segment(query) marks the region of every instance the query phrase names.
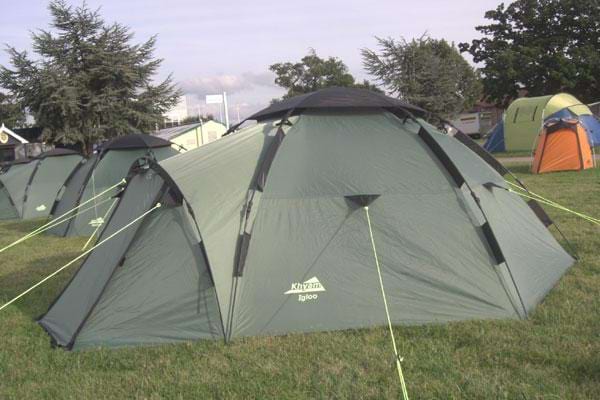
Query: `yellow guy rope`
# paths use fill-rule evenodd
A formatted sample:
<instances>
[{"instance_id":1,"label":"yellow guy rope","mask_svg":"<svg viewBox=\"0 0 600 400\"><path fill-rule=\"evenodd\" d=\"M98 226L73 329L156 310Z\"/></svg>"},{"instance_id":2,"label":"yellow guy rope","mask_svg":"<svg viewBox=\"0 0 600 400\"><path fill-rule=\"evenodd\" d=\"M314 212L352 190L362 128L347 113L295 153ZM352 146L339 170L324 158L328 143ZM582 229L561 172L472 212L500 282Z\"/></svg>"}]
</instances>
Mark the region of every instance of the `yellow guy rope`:
<instances>
[{"instance_id":1,"label":"yellow guy rope","mask_svg":"<svg viewBox=\"0 0 600 400\"><path fill-rule=\"evenodd\" d=\"M94 199L103 195L126 182L124 178L118 183L110 187L98 194L95 198L91 198L59 216L60 217L55 218L43 225L37 228L31 232L18 239L14 242L0 249L0 253L16 245L37 235L71 219L82 213L87 211L98 206L96 204L70 216L66 217L69 214L85 205L94 200ZM100 204L104 203L106 199L99 203Z\"/></svg>"},{"instance_id":2,"label":"yellow guy rope","mask_svg":"<svg viewBox=\"0 0 600 400\"><path fill-rule=\"evenodd\" d=\"M46 224L44 228L42 229L39 228L26 235L14 242L0 249L0 253L13 247L18 244L23 242L36 236L63 223L68 221L90 210L96 206L92 206L81 210L74 214L59 221L52 220L50 224ZM110 200L110 198L101 201L97 204L102 204Z\"/></svg>"},{"instance_id":3,"label":"yellow guy rope","mask_svg":"<svg viewBox=\"0 0 600 400\"><path fill-rule=\"evenodd\" d=\"M600 219L572 210L557 203L551 200L545 198L540 195L530 191L527 191L521 187L511 182L505 181L510 185L520 190L518 191L508 188L507 190L520 196L538 201L541 203L573 214L592 223L600 225Z\"/></svg>"},{"instance_id":4,"label":"yellow guy rope","mask_svg":"<svg viewBox=\"0 0 600 400\"><path fill-rule=\"evenodd\" d=\"M6 307L33 290L65 269L91 252L95 249L114 237L153 211L158 208L161 207L161 203L157 203L155 206L127 224L106 238L101 241L66 264L31 287L9 301L0 307L0 311Z\"/></svg>"},{"instance_id":5,"label":"yellow guy rope","mask_svg":"<svg viewBox=\"0 0 600 400\"><path fill-rule=\"evenodd\" d=\"M378 274L380 286L386 313L389 330L393 346L398 374L400 381L404 400L409 400L406 386L402 370L401 361L402 360L398 353L397 347L392 326L390 315L384 288L380 265L378 259L370 218L368 206L363 206L367 219L370 237L372 247Z\"/></svg>"}]
</instances>

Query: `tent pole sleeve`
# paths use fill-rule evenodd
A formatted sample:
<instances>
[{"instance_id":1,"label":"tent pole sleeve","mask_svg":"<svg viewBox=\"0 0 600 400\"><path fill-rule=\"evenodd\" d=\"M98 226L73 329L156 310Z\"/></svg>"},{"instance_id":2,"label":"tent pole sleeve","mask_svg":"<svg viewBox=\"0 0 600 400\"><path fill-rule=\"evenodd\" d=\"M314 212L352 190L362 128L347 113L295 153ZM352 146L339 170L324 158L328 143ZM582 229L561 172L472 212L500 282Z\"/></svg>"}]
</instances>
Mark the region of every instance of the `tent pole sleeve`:
<instances>
[{"instance_id":1,"label":"tent pole sleeve","mask_svg":"<svg viewBox=\"0 0 600 400\"><path fill-rule=\"evenodd\" d=\"M91 252L95 249L114 237L156 209L162 206L158 202L154 207L149 210L133 220L97 244L70 261L51 274L29 288L6 303L0 306L0 310L5 308L36 288L53 277L79 260Z\"/></svg>"},{"instance_id":2,"label":"tent pole sleeve","mask_svg":"<svg viewBox=\"0 0 600 400\"><path fill-rule=\"evenodd\" d=\"M369 206L364 206L369 232L372 249L378 274L379 282L382 296L387 319L389 331L395 356L396 365L399 378L401 385L403 397L404 400L409 400L406 385L403 374L401 363L402 358L400 356L398 352L393 329L383 282L380 265L378 258L369 212Z\"/></svg>"},{"instance_id":3,"label":"tent pole sleeve","mask_svg":"<svg viewBox=\"0 0 600 400\"><path fill-rule=\"evenodd\" d=\"M491 167L498 172L498 173L503 176L510 172L495 158L486 150L478 144L472 139L467 135L460 131L453 136L464 145L476 154Z\"/></svg>"},{"instance_id":4,"label":"tent pole sleeve","mask_svg":"<svg viewBox=\"0 0 600 400\"><path fill-rule=\"evenodd\" d=\"M454 163L439 144L425 128L421 127L418 134L420 138L424 141L427 146L434 154L438 160L444 167L450 175L459 188L466 181Z\"/></svg>"},{"instance_id":5,"label":"tent pole sleeve","mask_svg":"<svg viewBox=\"0 0 600 400\"><path fill-rule=\"evenodd\" d=\"M95 169L99 164L102 159L106 153L106 151L101 151L98 155L94 161L94 163L91 168L86 175L82 185L79 190L76 200L75 199L75 204L79 204L81 201L89 180ZM65 230L65 235L67 235L69 231L72 221L70 221L67 226ZM119 184L126 183L126 179L122 179ZM83 203L90 202L88 200Z\"/></svg>"},{"instance_id":6,"label":"tent pole sleeve","mask_svg":"<svg viewBox=\"0 0 600 400\"><path fill-rule=\"evenodd\" d=\"M434 155L451 176L459 189L464 184L469 191L473 199L477 205L486 223L482 227L487 244L492 251L494 258L499 262L504 261L511 277L515 289L519 298L525 316L527 316L527 310L524 303L516 282L512 278L512 273L508 264L503 256L499 259L499 254L501 254L501 248L495 236L491 225L480 203L480 200L475 193L458 168L439 143L435 139L430 132L422 126L418 134L433 153Z\"/></svg>"},{"instance_id":7,"label":"tent pole sleeve","mask_svg":"<svg viewBox=\"0 0 600 400\"><path fill-rule=\"evenodd\" d=\"M34 169L28 179L28 181L26 185L23 200L22 216L26 215L25 214L25 210L27 206L27 201L31 184L40 166L40 165L43 161L43 159L39 159L41 160L38 160Z\"/></svg>"},{"instance_id":8,"label":"tent pole sleeve","mask_svg":"<svg viewBox=\"0 0 600 400\"><path fill-rule=\"evenodd\" d=\"M60 200L59 195L64 188L65 190L67 186L79 168L81 168L83 164L85 164L86 160L85 158L81 158L83 159L75 166L61 186L57 192L53 205L50 211L50 215L53 215Z\"/></svg>"}]
</instances>

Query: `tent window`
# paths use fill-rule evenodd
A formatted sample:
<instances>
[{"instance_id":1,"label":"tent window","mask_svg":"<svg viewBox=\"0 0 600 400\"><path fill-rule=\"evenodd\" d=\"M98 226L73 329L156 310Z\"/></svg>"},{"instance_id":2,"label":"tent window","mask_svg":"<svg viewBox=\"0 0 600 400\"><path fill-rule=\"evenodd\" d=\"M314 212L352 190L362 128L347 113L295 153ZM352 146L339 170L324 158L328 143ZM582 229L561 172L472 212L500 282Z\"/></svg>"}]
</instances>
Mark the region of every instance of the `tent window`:
<instances>
[{"instance_id":1,"label":"tent window","mask_svg":"<svg viewBox=\"0 0 600 400\"><path fill-rule=\"evenodd\" d=\"M522 106L518 108L517 108L513 122L517 123L522 122L529 122L534 121L537 108L537 105L536 107L530 106Z\"/></svg>"}]
</instances>

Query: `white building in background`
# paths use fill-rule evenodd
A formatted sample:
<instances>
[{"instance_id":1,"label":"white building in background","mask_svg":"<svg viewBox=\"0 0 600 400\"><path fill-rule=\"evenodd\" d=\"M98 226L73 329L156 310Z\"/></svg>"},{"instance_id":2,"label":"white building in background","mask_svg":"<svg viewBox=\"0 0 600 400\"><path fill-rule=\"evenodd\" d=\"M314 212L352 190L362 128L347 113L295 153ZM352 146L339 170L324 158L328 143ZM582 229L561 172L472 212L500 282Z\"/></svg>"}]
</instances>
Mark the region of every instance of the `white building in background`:
<instances>
[{"instance_id":1,"label":"white building in background","mask_svg":"<svg viewBox=\"0 0 600 400\"><path fill-rule=\"evenodd\" d=\"M214 141L222 137L227 130L224 124L215 121L210 121L202 122L178 126L162 129L155 132L152 134L154 135L170 141L182 147L186 150L190 150Z\"/></svg>"},{"instance_id":2,"label":"white building in background","mask_svg":"<svg viewBox=\"0 0 600 400\"><path fill-rule=\"evenodd\" d=\"M186 95L182 95L180 99L176 106L171 109L171 110L164 115L165 119L169 122L180 124L184 120L189 116L188 111L188 99Z\"/></svg>"}]
</instances>

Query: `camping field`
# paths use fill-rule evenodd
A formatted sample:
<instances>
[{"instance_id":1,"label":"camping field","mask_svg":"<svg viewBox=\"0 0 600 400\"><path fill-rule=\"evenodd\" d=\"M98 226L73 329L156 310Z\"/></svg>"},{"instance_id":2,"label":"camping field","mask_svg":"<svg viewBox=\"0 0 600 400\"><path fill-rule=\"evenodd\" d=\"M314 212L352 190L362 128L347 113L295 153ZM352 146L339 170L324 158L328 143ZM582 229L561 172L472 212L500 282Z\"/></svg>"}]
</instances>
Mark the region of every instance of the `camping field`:
<instances>
[{"instance_id":1,"label":"camping field","mask_svg":"<svg viewBox=\"0 0 600 400\"><path fill-rule=\"evenodd\" d=\"M0 399L73 399L92 398L197 399L208 398L231 399L327 399L400 398L401 394L387 330L383 328L365 330L242 339L228 344L209 341L151 347L71 352L51 348L49 337L34 321L48 306L77 267L70 269L0 313ZM577 249L580 258L528 320L478 321L415 327L395 327L411 399L597 399L600 395L600 227L557 210L547 209ZM0 302L5 302L77 255L86 239L61 239L40 236L0 254ZM600 217L600 169L533 176L527 173L527 166L510 166L531 189L573 209ZM38 226L40 221L22 223L0 222L0 246L9 243Z\"/></svg>"}]
</instances>

